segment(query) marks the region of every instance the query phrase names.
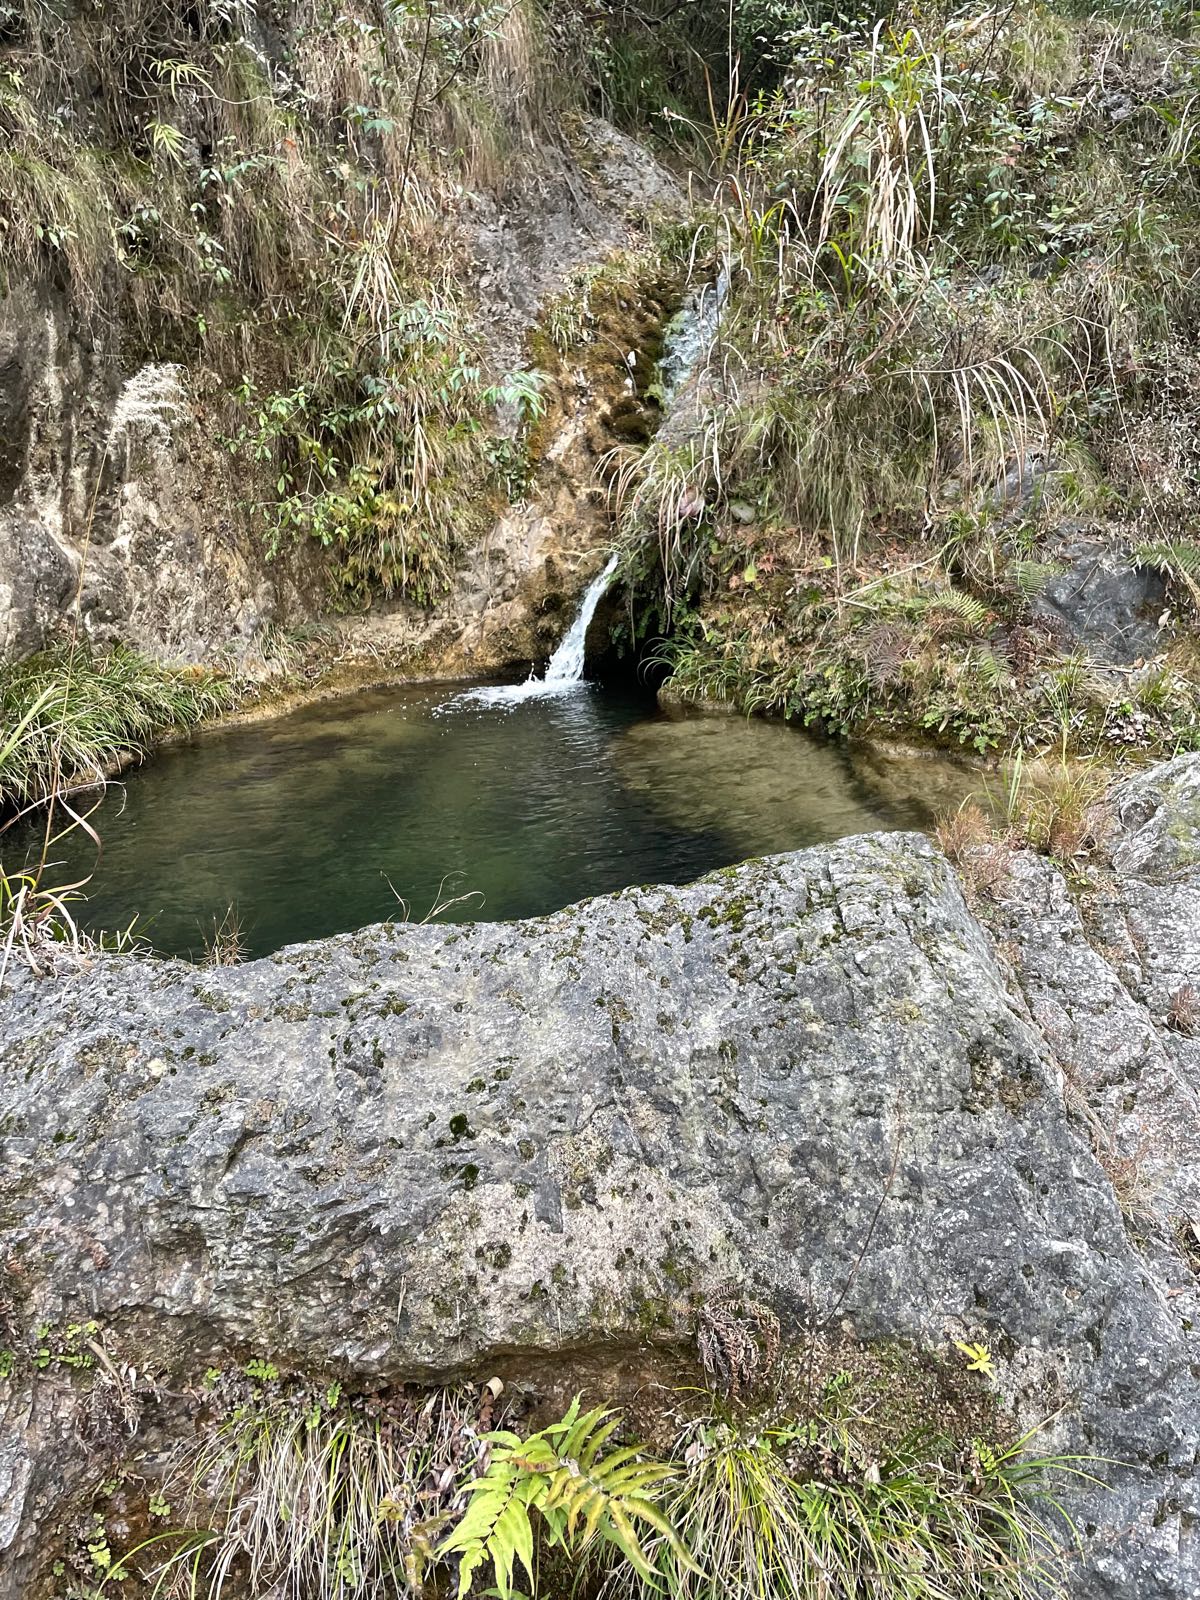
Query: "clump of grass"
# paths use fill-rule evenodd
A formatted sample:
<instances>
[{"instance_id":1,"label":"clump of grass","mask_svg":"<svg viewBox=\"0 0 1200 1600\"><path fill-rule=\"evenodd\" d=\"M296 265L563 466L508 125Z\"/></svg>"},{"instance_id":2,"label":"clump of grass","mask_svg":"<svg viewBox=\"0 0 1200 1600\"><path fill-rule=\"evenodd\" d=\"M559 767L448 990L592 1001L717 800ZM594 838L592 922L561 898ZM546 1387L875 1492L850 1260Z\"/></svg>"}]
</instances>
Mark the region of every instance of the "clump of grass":
<instances>
[{"instance_id":1,"label":"clump of grass","mask_svg":"<svg viewBox=\"0 0 1200 1600\"><path fill-rule=\"evenodd\" d=\"M227 967L241 964L246 959L247 944L237 907L231 903L221 918L213 917L210 932L205 935L205 956L204 965L211 967Z\"/></svg>"},{"instance_id":2,"label":"clump of grass","mask_svg":"<svg viewBox=\"0 0 1200 1600\"><path fill-rule=\"evenodd\" d=\"M381 1600L384 1595L419 1594L436 1539L480 1459L481 1416L489 1416L497 1389L449 1388L423 1394L400 1391L385 1397L344 1397L337 1382L324 1388L281 1381L271 1365L253 1361L247 1369L255 1382L222 1380L226 1419L183 1467L182 1496L202 1517L218 1511L218 1520L193 1532L175 1531L156 1535L121 1560L124 1572L143 1564L156 1594L170 1592L219 1600L226 1591L289 1594L300 1600Z\"/></svg>"},{"instance_id":3,"label":"clump of grass","mask_svg":"<svg viewBox=\"0 0 1200 1600\"><path fill-rule=\"evenodd\" d=\"M969 799L956 811L940 819L935 830L936 842L961 875L971 902L995 898L1007 885L1014 852L1029 848L1067 867L1103 842L1111 822L1106 801L1113 774L1103 761L1071 759L1064 751L1056 761L1030 764L1018 752L1010 764L1004 794L991 796L988 807Z\"/></svg>"},{"instance_id":4,"label":"clump of grass","mask_svg":"<svg viewBox=\"0 0 1200 1600\"><path fill-rule=\"evenodd\" d=\"M696 1567L684 1567L664 1540L653 1553L662 1585L677 1600L861 1600L869 1596L904 1595L910 1600L946 1600L983 1594L1015 1600L1030 1593L1061 1594L1065 1552L1072 1528L1056 1499L1053 1485L1085 1471L1069 1458L1026 1456L1030 1435L1004 1447L977 1438L963 1444L925 1427L885 1446L873 1435L869 1418L853 1407L850 1387L834 1380L813 1417L770 1426L731 1416L693 1422L677 1442L685 1467L664 1498L663 1511L684 1547L696 1555Z\"/></svg>"},{"instance_id":5,"label":"clump of grass","mask_svg":"<svg viewBox=\"0 0 1200 1600\"><path fill-rule=\"evenodd\" d=\"M1105 800L1112 781L1111 769L1096 759L1071 759L1064 749L1056 760L1032 768L1019 754L1012 763L1005 798L1006 829L1013 842L1066 862L1102 842L1110 823Z\"/></svg>"},{"instance_id":6,"label":"clump of grass","mask_svg":"<svg viewBox=\"0 0 1200 1600\"><path fill-rule=\"evenodd\" d=\"M229 707L235 691L230 681L201 668L167 668L121 646L97 653L76 647L44 652L20 662L0 663L0 725L12 730L0 745L0 811L28 807L60 791L99 783L115 766L145 758L157 738L170 728L189 728Z\"/></svg>"},{"instance_id":7,"label":"clump of grass","mask_svg":"<svg viewBox=\"0 0 1200 1600\"><path fill-rule=\"evenodd\" d=\"M100 949L119 953L146 947L134 921L116 933L90 934L80 927L78 915L90 873L62 883L52 871L53 848L71 833L84 832L99 852L100 840L89 819L102 801L106 777L113 768L145 757L159 737L171 728L189 727L227 707L234 691L230 682L198 669L169 669L120 647L95 654L74 644L0 667L0 801L0 989L16 954L35 975L52 972L65 963L78 963ZM8 871L3 862L6 833L34 810L38 812L42 846L37 861Z\"/></svg>"},{"instance_id":8,"label":"clump of grass","mask_svg":"<svg viewBox=\"0 0 1200 1600\"><path fill-rule=\"evenodd\" d=\"M954 812L937 823L934 836L939 847L957 870L963 882L969 902L976 905L979 900L993 898L1007 884L1014 843L1006 833L997 829L979 802L968 800Z\"/></svg>"},{"instance_id":9,"label":"clump of grass","mask_svg":"<svg viewBox=\"0 0 1200 1600\"><path fill-rule=\"evenodd\" d=\"M81 813L64 800L60 802L68 820L55 832L53 828L53 813L47 813L49 825L42 842L41 861L18 872L7 872L0 860L0 995L15 955L36 976L50 974L65 966L78 965L100 950L119 954L149 949L138 929L136 916L125 928L94 935L81 929L76 915L85 898L86 877L65 883L47 881L47 858L56 843L79 829L98 842L88 820L94 806Z\"/></svg>"},{"instance_id":10,"label":"clump of grass","mask_svg":"<svg viewBox=\"0 0 1200 1600\"><path fill-rule=\"evenodd\" d=\"M113 1565L122 1582L136 1571L159 1593L218 1600L235 1585L254 1594L285 1593L299 1600L369 1600L444 1591L448 1579L463 1597L483 1582L502 1600L585 1582L605 1597L665 1595L668 1600L861 1600L901 1594L912 1600L1017 1600L1032 1593L1057 1596L1074 1532L1055 1495L1074 1478L1095 1482L1080 1458L1026 1454L1031 1437L1007 1434L989 1391L961 1393L943 1426L914 1426L904 1399L890 1411L869 1380L838 1369L814 1389L813 1349L807 1351L810 1382L779 1392L761 1412L696 1389L675 1395L686 1421L667 1460L630 1438L622 1414L574 1401L566 1415L531 1434L493 1427L502 1385L358 1396L280 1378L269 1362L252 1361L240 1377L215 1376L207 1441L193 1447L179 1473L198 1526L155 1535ZM988 1373L991 1359L984 1346L963 1347Z\"/></svg>"},{"instance_id":11,"label":"clump of grass","mask_svg":"<svg viewBox=\"0 0 1200 1600\"><path fill-rule=\"evenodd\" d=\"M1185 982L1172 993L1167 1013L1166 1024L1170 1029L1190 1039L1200 1034L1200 995L1193 984Z\"/></svg>"}]
</instances>

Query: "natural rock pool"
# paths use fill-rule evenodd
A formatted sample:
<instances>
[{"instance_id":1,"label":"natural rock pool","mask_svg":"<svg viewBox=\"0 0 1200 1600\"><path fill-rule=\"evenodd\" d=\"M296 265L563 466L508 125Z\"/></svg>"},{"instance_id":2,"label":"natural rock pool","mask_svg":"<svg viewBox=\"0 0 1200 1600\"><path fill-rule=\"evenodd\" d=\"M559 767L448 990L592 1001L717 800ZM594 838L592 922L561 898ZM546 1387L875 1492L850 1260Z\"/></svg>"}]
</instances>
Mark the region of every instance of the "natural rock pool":
<instances>
[{"instance_id":1,"label":"natural rock pool","mask_svg":"<svg viewBox=\"0 0 1200 1600\"><path fill-rule=\"evenodd\" d=\"M977 776L943 759L888 761L815 741L792 728L734 717L671 717L660 711L648 690L590 684L505 707L471 702L457 685L423 684L356 694L168 748L110 792L93 820L104 842L81 921L91 929L124 928L136 914L143 934L163 953L202 956L216 920L235 907L248 955L262 955L288 944L406 915L422 920L440 898L463 896L440 914L446 920L500 920L547 913L579 899L642 882L682 883L739 860L873 830L926 828L980 784ZM96 853L78 835L53 853L71 870L89 871Z\"/></svg>"}]
</instances>

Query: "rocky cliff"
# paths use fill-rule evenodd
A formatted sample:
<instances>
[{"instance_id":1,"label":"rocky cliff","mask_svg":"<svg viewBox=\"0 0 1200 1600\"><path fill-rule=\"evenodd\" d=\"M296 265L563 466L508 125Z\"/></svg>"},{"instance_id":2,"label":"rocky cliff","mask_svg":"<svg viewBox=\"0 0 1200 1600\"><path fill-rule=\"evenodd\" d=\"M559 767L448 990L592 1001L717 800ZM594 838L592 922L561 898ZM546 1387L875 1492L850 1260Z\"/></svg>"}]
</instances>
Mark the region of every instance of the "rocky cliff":
<instances>
[{"instance_id":1,"label":"rocky cliff","mask_svg":"<svg viewBox=\"0 0 1200 1600\"><path fill-rule=\"evenodd\" d=\"M529 924L373 928L225 971L108 957L51 982L11 974L0 1020L5 1105L0 1190L9 1346L1 1449L3 1594L38 1595L68 1512L124 1456L152 1477L190 1423L189 1387L206 1366L251 1358L360 1385L562 1370L602 1384L621 1366L691 1347L698 1309L733 1283L773 1307L790 1342L816 1327L853 1341L934 1350L981 1339L994 1354L1001 1395L1027 1425L1049 1418L1050 1444L1104 1456L1107 1487L1071 1491L1086 1554L1071 1576L1075 1595L1184 1599L1200 1586L1198 1491L1196 1053L1187 993L1200 979L1200 767L1179 761L1123 793L1111 860L1081 907L1052 868L1017 856L988 903L994 934L975 919L947 862L920 836L865 837L733 869L685 889L630 890ZM82 1322L114 1371L154 1377L139 1436L86 1447L86 1378L62 1355Z\"/></svg>"},{"instance_id":2,"label":"rocky cliff","mask_svg":"<svg viewBox=\"0 0 1200 1600\"><path fill-rule=\"evenodd\" d=\"M258 663L273 631L375 606L362 646L459 672L544 653L547 616L582 590L608 532L592 479L611 407L625 400L639 323L668 315L636 271L608 309L603 367L541 374L528 339L556 299L581 301L614 259L652 253L651 229L681 205L675 181L642 145L590 111L584 81L569 65L588 44L569 11L550 22L534 7L439 9L436 19L397 7L204 3L5 8L0 29L0 656L22 656L56 640L76 610L85 639L122 642L163 660ZM521 393L563 421L530 460L522 434Z\"/></svg>"}]
</instances>

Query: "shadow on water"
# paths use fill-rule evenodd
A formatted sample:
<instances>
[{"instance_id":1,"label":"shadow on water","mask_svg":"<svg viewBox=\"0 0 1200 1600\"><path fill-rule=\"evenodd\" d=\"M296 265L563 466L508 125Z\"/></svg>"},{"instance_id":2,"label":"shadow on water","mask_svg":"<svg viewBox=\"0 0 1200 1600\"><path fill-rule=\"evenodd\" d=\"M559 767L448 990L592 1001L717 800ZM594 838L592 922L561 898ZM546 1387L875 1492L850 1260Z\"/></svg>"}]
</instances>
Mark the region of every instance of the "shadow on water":
<instances>
[{"instance_id":1,"label":"shadow on water","mask_svg":"<svg viewBox=\"0 0 1200 1600\"><path fill-rule=\"evenodd\" d=\"M637 883L685 881L748 856L786 850L866 830L930 826L935 813L956 804L979 781L948 763L920 761L882 777L835 748L781 726L732 718L677 720L659 713L650 694L631 687L592 686L501 707L464 701L451 685L419 685L360 694L166 750L109 794L96 820L105 844L83 921L93 929L123 927L136 912L156 948L170 954L201 955L207 931L234 904L250 954L400 916L399 895L421 919L442 893L473 893L444 914L447 919L506 919L547 913L579 899ZM91 865L86 853L75 847L69 865Z\"/></svg>"}]
</instances>

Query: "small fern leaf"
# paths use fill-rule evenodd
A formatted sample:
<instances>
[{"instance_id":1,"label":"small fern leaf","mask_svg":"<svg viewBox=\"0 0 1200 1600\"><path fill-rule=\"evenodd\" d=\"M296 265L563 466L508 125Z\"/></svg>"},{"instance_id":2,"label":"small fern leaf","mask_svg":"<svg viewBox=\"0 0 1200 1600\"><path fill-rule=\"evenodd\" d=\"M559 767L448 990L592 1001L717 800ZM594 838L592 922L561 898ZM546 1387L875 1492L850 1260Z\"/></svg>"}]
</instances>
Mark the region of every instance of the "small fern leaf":
<instances>
[{"instance_id":1,"label":"small fern leaf","mask_svg":"<svg viewBox=\"0 0 1200 1600\"><path fill-rule=\"evenodd\" d=\"M579 1455L579 1461L582 1468L590 1470L600 1451L609 1438L620 1426L620 1417L610 1416L607 1422L595 1432Z\"/></svg>"},{"instance_id":2,"label":"small fern leaf","mask_svg":"<svg viewBox=\"0 0 1200 1600\"><path fill-rule=\"evenodd\" d=\"M599 1481L612 1485L622 1467L638 1458L641 1453L637 1446L627 1446L619 1449L608 1456L594 1468L594 1474Z\"/></svg>"},{"instance_id":3,"label":"small fern leaf","mask_svg":"<svg viewBox=\"0 0 1200 1600\"><path fill-rule=\"evenodd\" d=\"M601 1491L595 1491L587 1505L585 1522L580 1537L581 1548L586 1548L592 1541L596 1535L607 1504L606 1498Z\"/></svg>"},{"instance_id":4,"label":"small fern leaf","mask_svg":"<svg viewBox=\"0 0 1200 1600\"><path fill-rule=\"evenodd\" d=\"M561 1433L569 1433L579 1414L581 1403L581 1395L576 1393L567 1412L558 1424L553 1425L545 1431L548 1435L557 1437Z\"/></svg>"},{"instance_id":5,"label":"small fern leaf","mask_svg":"<svg viewBox=\"0 0 1200 1600\"><path fill-rule=\"evenodd\" d=\"M1016 588L1022 597L1028 601L1036 598L1053 578L1062 574L1066 569L1061 563L1026 559L1014 561L1011 571Z\"/></svg>"},{"instance_id":6,"label":"small fern leaf","mask_svg":"<svg viewBox=\"0 0 1200 1600\"><path fill-rule=\"evenodd\" d=\"M506 1594L511 1588L514 1559L519 1560L532 1584L534 1579L533 1566L533 1533L527 1507L515 1497L510 1500L496 1527L497 1577L501 1579L500 1554L504 1560L502 1586Z\"/></svg>"},{"instance_id":7,"label":"small fern leaf","mask_svg":"<svg viewBox=\"0 0 1200 1600\"><path fill-rule=\"evenodd\" d=\"M565 1457L578 1458L589 1439L608 1414L603 1408L596 1408L580 1417L569 1431L560 1448L561 1455Z\"/></svg>"},{"instance_id":8,"label":"small fern leaf","mask_svg":"<svg viewBox=\"0 0 1200 1600\"><path fill-rule=\"evenodd\" d=\"M1167 574L1190 578L1200 577L1200 543L1189 540L1147 542L1139 545L1134 549L1134 559L1137 565L1150 567Z\"/></svg>"},{"instance_id":9,"label":"small fern leaf","mask_svg":"<svg viewBox=\"0 0 1200 1600\"><path fill-rule=\"evenodd\" d=\"M919 610L924 613L936 612L951 617L960 622L970 631L977 631L983 627L988 617L987 607L975 597L960 590L945 588L921 598Z\"/></svg>"}]
</instances>

